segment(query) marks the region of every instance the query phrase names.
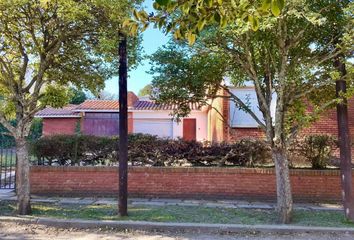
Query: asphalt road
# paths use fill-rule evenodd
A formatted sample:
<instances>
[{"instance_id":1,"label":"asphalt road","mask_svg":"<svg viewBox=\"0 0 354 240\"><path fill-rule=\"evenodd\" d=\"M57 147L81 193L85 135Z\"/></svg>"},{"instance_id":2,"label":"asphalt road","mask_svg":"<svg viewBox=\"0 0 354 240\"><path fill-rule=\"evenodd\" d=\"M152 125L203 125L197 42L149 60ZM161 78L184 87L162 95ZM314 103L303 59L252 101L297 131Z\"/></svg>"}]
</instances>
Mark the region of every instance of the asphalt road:
<instances>
[{"instance_id":1,"label":"asphalt road","mask_svg":"<svg viewBox=\"0 0 354 240\"><path fill-rule=\"evenodd\" d=\"M199 233L173 233L175 232L161 233L135 232L121 232L110 229L92 229L88 230L68 229L61 229L39 225L24 225L13 223L0 223L0 240L7 240L21 239L25 240L30 239L47 240L62 239L79 240L94 240L98 239L107 240L174 240L231 240L238 239L261 240L280 240L284 239L289 240L315 240L319 239L330 240L354 240L354 235L345 234L310 234L306 233L296 234L288 234L254 233L231 234L221 235L214 235Z\"/></svg>"}]
</instances>

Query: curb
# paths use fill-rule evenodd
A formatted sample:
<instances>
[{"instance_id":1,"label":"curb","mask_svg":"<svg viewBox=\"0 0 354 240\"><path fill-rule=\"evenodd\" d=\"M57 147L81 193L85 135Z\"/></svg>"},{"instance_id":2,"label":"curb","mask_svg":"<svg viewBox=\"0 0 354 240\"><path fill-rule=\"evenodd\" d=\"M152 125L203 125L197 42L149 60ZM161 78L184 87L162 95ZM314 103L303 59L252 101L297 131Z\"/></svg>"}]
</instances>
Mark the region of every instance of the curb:
<instances>
[{"instance_id":1,"label":"curb","mask_svg":"<svg viewBox=\"0 0 354 240\"><path fill-rule=\"evenodd\" d=\"M144 221L121 221L99 220L101 221L93 220L71 219L65 219L45 218L0 216L0 222L15 222L23 224L38 224L52 227L85 229L104 228L113 228L119 230L129 230L171 232L195 232L200 233L200 232L213 234L218 233L230 233L251 232L274 233L341 233L354 234L354 228L319 227L313 227L289 225L254 225L232 224L215 224L193 223L150 222Z\"/></svg>"}]
</instances>

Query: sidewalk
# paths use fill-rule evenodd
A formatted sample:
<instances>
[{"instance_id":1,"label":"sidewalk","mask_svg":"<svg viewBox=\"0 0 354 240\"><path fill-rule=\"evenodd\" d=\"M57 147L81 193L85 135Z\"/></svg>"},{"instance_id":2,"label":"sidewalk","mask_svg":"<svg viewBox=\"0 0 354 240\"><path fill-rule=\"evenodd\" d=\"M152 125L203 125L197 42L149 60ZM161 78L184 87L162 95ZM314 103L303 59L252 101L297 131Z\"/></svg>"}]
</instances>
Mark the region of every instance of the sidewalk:
<instances>
[{"instance_id":1,"label":"sidewalk","mask_svg":"<svg viewBox=\"0 0 354 240\"><path fill-rule=\"evenodd\" d=\"M261 209L266 210L275 208L276 204L271 203L237 200L194 200L186 199L148 198L129 198L128 203L134 206L142 206L140 205L150 206L197 206L218 208ZM53 197L45 197L32 195L32 202L61 204L63 205L67 204L88 205L116 205L118 200L115 198L75 198ZM342 211L343 209L341 205L337 204L325 204L327 203L319 204L302 203L300 204L294 204L294 209L299 210L323 210ZM17 200L13 190L0 190L0 200Z\"/></svg>"},{"instance_id":2,"label":"sidewalk","mask_svg":"<svg viewBox=\"0 0 354 240\"><path fill-rule=\"evenodd\" d=\"M107 229L155 232L187 232L215 234L246 233L252 232L255 233L305 233L325 234L334 233L339 234L354 235L354 227L343 224L330 224L326 226L311 226L307 220L314 221L311 217L320 214L321 219L334 217L343 213L333 212L342 210L341 205L331 204L294 204L295 210L305 210L302 213L306 220L299 220L292 225L285 225L273 223L273 221L265 221L264 216L269 220L270 215L264 215L266 211L259 211L275 209L275 205L271 203L230 200L214 200L164 199L133 198L129 199L129 204L132 209L136 208L142 211L149 210L146 216L142 218L137 218L132 215L132 218L124 219L115 218L111 219L101 218L99 212L87 212L96 216L93 220L87 220L79 214L75 213L71 213L72 209L76 211L83 212L87 209L102 209L110 208L114 205L116 208L118 201L114 198L72 198L32 196L32 202L43 203L49 203L49 205L57 206L62 214L56 215L55 212L51 215L35 216L14 216L8 215L0 216L0 222L16 223L38 225L67 229ZM14 191L8 191L0 190L0 201L13 200L17 200ZM187 210L176 210L174 206L194 206ZM171 213L175 214L175 211L179 211L181 219L169 217ZM220 213L229 220L225 222L223 218L218 219L217 215ZM257 220L252 214L256 212L259 215L261 220ZM216 221L207 222L206 220L211 218L216 215ZM104 215L110 216L111 211L103 211ZM196 220L189 215L198 216L200 213L200 218ZM251 223L248 214L242 213L242 209L246 209L244 212L250 213ZM195 212L198 207L202 207L203 211ZM160 209L156 212L150 211L152 209ZM161 209L168 209L164 211L159 212ZM203 213L208 208L208 213ZM164 222L160 219L168 219ZM64 209L69 208L68 212ZM167 206L171 206L169 210Z\"/></svg>"}]
</instances>

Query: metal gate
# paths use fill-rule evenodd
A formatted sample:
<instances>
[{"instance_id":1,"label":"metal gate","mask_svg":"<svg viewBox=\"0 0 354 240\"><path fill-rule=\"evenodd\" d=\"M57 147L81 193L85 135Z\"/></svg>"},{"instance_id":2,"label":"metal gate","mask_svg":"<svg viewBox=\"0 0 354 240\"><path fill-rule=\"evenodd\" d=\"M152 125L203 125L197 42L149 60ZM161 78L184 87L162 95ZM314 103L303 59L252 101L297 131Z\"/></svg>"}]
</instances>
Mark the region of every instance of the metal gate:
<instances>
[{"instance_id":1,"label":"metal gate","mask_svg":"<svg viewBox=\"0 0 354 240\"><path fill-rule=\"evenodd\" d=\"M0 136L0 189L15 189L16 177L16 152L14 146L13 141L3 137L4 136Z\"/></svg>"}]
</instances>

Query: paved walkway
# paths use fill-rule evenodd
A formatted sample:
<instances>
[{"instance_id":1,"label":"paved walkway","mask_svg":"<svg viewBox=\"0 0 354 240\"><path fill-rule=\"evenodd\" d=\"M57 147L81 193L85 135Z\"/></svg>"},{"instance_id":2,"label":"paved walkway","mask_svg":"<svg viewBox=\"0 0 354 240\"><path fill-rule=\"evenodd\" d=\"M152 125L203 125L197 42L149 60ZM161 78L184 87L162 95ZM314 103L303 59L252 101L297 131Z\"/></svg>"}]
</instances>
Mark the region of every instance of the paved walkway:
<instances>
[{"instance_id":1,"label":"paved walkway","mask_svg":"<svg viewBox=\"0 0 354 240\"><path fill-rule=\"evenodd\" d=\"M173 199L161 198L157 199L153 198L129 198L129 204L132 205L163 206L168 206L172 205L179 206L201 206L205 207L228 208L257 209L273 209L277 206L275 204L263 202L256 202L237 200L201 200L179 199ZM32 202L66 204L89 205L117 205L117 198L74 198L52 197L45 197L32 195ZM343 210L341 205L337 204L311 204L308 203L304 204L294 204L294 209L305 210L328 210L339 211ZM0 200L16 200L15 194L13 190L0 190Z\"/></svg>"}]
</instances>

